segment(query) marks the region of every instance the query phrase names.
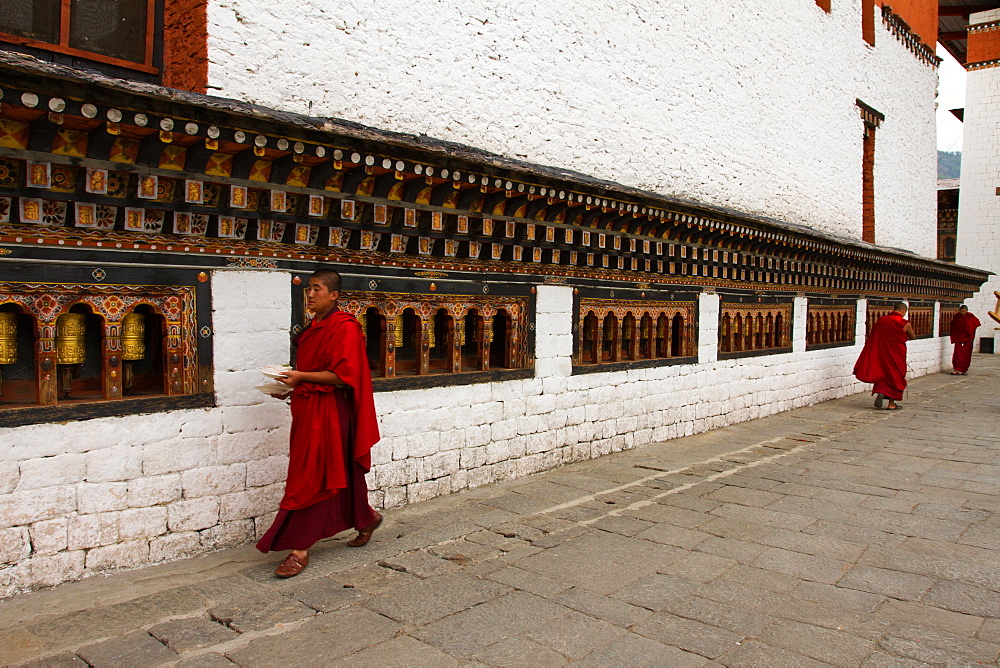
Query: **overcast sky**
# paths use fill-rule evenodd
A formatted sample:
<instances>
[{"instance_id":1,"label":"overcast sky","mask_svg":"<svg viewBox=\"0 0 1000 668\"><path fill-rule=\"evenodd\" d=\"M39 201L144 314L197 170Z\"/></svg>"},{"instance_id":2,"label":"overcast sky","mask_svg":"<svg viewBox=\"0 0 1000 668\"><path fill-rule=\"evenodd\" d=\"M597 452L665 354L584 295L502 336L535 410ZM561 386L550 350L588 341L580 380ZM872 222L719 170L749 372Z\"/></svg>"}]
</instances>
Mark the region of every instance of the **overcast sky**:
<instances>
[{"instance_id":1,"label":"overcast sky","mask_svg":"<svg viewBox=\"0 0 1000 668\"><path fill-rule=\"evenodd\" d=\"M964 107L965 91L965 69L944 49L938 44L937 55L943 59L938 71L939 75L939 82L937 104L937 149L945 151L962 151L962 123L956 119L950 110Z\"/></svg>"}]
</instances>

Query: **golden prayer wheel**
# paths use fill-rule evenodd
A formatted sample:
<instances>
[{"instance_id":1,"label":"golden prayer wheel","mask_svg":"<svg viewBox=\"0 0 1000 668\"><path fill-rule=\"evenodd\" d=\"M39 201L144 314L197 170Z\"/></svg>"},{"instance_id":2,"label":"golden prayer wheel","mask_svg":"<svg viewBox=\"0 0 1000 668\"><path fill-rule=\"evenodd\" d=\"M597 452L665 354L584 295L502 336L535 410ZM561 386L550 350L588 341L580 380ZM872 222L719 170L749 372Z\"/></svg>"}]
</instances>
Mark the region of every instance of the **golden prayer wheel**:
<instances>
[{"instance_id":1,"label":"golden prayer wheel","mask_svg":"<svg viewBox=\"0 0 1000 668\"><path fill-rule=\"evenodd\" d=\"M361 326L363 335L367 337L367 312L363 312L358 315L358 320Z\"/></svg>"},{"instance_id":2,"label":"golden prayer wheel","mask_svg":"<svg viewBox=\"0 0 1000 668\"><path fill-rule=\"evenodd\" d=\"M122 359L126 361L139 360L145 358L145 316L141 313L129 313L124 316L122 322L122 334L121 338L122 346Z\"/></svg>"},{"instance_id":3,"label":"golden prayer wheel","mask_svg":"<svg viewBox=\"0 0 1000 668\"><path fill-rule=\"evenodd\" d=\"M427 334L428 347L432 349L436 347L436 341L435 324L433 320L429 321L425 321L423 325Z\"/></svg>"},{"instance_id":4,"label":"golden prayer wheel","mask_svg":"<svg viewBox=\"0 0 1000 668\"><path fill-rule=\"evenodd\" d=\"M0 364L15 364L17 357L17 313L11 312L0 312Z\"/></svg>"},{"instance_id":5,"label":"golden prayer wheel","mask_svg":"<svg viewBox=\"0 0 1000 668\"><path fill-rule=\"evenodd\" d=\"M68 313L58 317L56 324L56 335L55 339L58 364L82 364L85 360L86 315L81 313Z\"/></svg>"},{"instance_id":6,"label":"golden prayer wheel","mask_svg":"<svg viewBox=\"0 0 1000 668\"><path fill-rule=\"evenodd\" d=\"M641 323L641 339L647 340L651 337L652 331L652 320L647 320Z\"/></svg>"},{"instance_id":7,"label":"golden prayer wheel","mask_svg":"<svg viewBox=\"0 0 1000 668\"><path fill-rule=\"evenodd\" d=\"M398 315L394 320L395 325L394 330L394 346L397 348L402 348L404 343L403 318L402 314Z\"/></svg>"}]
</instances>

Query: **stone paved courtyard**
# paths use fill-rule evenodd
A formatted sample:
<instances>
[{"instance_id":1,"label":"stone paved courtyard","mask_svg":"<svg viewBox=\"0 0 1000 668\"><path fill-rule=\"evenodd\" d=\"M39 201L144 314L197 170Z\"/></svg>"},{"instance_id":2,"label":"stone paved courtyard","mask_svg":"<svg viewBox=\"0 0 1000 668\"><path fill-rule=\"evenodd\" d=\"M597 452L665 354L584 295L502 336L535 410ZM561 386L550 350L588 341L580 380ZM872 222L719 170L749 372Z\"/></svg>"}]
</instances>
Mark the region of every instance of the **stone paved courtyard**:
<instances>
[{"instance_id":1,"label":"stone paved courtyard","mask_svg":"<svg viewBox=\"0 0 1000 668\"><path fill-rule=\"evenodd\" d=\"M875 411L866 393L393 511L367 548L347 549L345 535L314 548L310 566L300 577L278 581L271 572L282 555L260 556L252 546L39 591L0 602L0 665L98 666L333 665L640 665L884 666L997 664L1000 638L1000 356L975 356L969 377L937 374L912 381L902 412Z\"/></svg>"}]
</instances>

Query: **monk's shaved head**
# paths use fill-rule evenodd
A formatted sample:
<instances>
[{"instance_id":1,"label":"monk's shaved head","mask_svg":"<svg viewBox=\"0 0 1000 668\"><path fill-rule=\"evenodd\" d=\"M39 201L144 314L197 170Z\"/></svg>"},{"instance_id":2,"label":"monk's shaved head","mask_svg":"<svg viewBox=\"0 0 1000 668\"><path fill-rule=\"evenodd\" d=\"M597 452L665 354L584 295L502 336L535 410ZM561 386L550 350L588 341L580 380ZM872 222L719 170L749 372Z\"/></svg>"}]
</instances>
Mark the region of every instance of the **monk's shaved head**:
<instances>
[{"instance_id":1,"label":"monk's shaved head","mask_svg":"<svg viewBox=\"0 0 1000 668\"><path fill-rule=\"evenodd\" d=\"M341 289L341 276L337 271L330 269L321 269L314 272L310 277L319 280L331 292L339 292Z\"/></svg>"},{"instance_id":2,"label":"monk's shaved head","mask_svg":"<svg viewBox=\"0 0 1000 668\"><path fill-rule=\"evenodd\" d=\"M964 311L968 311L968 307L967 306L963 304L964 305L959 306L958 310L961 312Z\"/></svg>"},{"instance_id":3,"label":"monk's shaved head","mask_svg":"<svg viewBox=\"0 0 1000 668\"><path fill-rule=\"evenodd\" d=\"M908 310L908 306L905 302L901 302L901 301L894 304L894 310L900 312L905 312Z\"/></svg>"}]
</instances>

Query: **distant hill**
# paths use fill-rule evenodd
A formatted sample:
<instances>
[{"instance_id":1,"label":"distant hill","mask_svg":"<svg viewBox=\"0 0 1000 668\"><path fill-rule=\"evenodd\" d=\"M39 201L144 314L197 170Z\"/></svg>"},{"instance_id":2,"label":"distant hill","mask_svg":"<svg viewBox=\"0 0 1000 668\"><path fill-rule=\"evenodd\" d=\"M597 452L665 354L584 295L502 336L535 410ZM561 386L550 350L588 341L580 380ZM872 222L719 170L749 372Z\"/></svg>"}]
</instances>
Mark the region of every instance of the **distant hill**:
<instances>
[{"instance_id":1,"label":"distant hill","mask_svg":"<svg viewBox=\"0 0 1000 668\"><path fill-rule=\"evenodd\" d=\"M938 166L938 179L952 179L960 177L961 155L960 151L951 152L939 150L937 162Z\"/></svg>"}]
</instances>

